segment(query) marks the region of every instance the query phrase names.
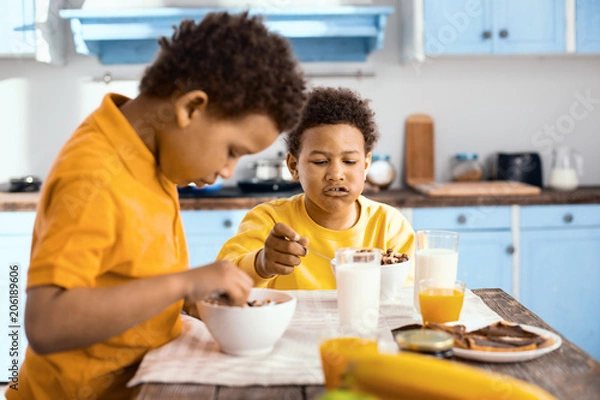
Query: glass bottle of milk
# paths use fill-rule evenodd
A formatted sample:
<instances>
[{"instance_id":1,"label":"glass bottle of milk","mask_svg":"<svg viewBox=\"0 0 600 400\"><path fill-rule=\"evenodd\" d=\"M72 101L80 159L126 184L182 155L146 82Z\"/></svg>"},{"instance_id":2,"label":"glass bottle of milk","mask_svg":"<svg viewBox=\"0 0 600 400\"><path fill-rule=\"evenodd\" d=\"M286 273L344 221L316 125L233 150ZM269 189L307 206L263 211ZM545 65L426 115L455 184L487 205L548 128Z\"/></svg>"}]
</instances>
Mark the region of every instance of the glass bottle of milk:
<instances>
[{"instance_id":1,"label":"glass bottle of milk","mask_svg":"<svg viewBox=\"0 0 600 400\"><path fill-rule=\"evenodd\" d=\"M576 189L579 183L578 177L583 174L583 159L580 153L568 146L557 146L553 151L553 156L549 182L549 187L556 190L565 191L570 191Z\"/></svg>"},{"instance_id":2,"label":"glass bottle of milk","mask_svg":"<svg viewBox=\"0 0 600 400\"><path fill-rule=\"evenodd\" d=\"M417 246L415 254L414 305L417 312L420 312L419 301L419 281L425 279L435 279L443 282L447 282L448 287L452 288L457 277L458 253L458 244L459 234L455 232L436 230L421 230L416 232L416 238Z\"/></svg>"}]
</instances>

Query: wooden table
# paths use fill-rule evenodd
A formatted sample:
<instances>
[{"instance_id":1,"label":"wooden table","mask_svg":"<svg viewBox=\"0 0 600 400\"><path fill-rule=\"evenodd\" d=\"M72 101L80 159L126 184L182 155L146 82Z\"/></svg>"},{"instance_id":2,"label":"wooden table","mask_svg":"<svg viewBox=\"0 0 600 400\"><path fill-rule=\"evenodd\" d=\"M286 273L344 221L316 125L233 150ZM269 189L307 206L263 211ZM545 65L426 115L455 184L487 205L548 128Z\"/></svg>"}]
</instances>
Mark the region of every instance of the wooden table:
<instances>
[{"instance_id":1,"label":"wooden table","mask_svg":"<svg viewBox=\"0 0 600 400\"><path fill-rule=\"evenodd\" d=\"M522 363L498 364L460 361L483 369L501 373L534 383L560 399L586 399L595 400L600 399L600 364L584 351L563 337L563 345L553 352L536 359ZM152 384L142 384L138 389L136 400L164 399L195 400L271 399L302 400L317 399L324 391L324 386L285 386L263 387L244 387L238 388L191 384ZM472 290L493 310L506 320L540 327L553 331L551 327L509 295L500 289L477 289Z\"/></svg>"}]
</instances>

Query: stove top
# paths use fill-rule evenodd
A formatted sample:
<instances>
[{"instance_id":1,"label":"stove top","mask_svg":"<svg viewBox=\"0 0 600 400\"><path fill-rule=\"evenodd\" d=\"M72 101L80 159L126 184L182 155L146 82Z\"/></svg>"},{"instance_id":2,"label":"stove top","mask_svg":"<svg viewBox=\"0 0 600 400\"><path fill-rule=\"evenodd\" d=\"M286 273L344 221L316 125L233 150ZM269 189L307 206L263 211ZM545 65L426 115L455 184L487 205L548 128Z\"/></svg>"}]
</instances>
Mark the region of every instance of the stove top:
<instances>
[{"instance_id":1,"label":"stove top","mask_svg":"<svg viewBox=\"0 0 600 400\"><path fill-rule=\"evenodd\" d=\"M192 187L178 188L179 198L227 198L250 197L263 197L267 196L280 197L289 197L302 192L300 184L295 182L263 181L259 182L253 181L239 181L237 187L233 187L225 186L217 190L200 190Z\"/></svg>"}]
</instances>

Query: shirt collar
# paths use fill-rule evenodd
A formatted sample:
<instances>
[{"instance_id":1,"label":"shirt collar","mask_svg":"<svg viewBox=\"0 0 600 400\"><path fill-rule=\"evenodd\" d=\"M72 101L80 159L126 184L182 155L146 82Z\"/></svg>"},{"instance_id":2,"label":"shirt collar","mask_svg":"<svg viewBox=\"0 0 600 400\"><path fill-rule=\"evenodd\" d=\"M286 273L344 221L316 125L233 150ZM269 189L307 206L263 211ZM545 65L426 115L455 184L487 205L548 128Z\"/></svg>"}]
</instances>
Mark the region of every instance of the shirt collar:
<instances>
[{"instance_id":1,"label":"shirt collar","mask_svg":"<svg viewBox=\"0 0 600 400\"><path fill-rule=\"evenodd\" d=\"M162 181L166 179L158 168L156 159L152 153L141 139L132 126L118 108L130 99L128 97L117 94L109 93L104 98L95 116L95 120L102 132L109 140L117 152L122 162L125 166L135 178L143 183L147 183L154 182L158 179Z\"/></svg>"}]
</instances>

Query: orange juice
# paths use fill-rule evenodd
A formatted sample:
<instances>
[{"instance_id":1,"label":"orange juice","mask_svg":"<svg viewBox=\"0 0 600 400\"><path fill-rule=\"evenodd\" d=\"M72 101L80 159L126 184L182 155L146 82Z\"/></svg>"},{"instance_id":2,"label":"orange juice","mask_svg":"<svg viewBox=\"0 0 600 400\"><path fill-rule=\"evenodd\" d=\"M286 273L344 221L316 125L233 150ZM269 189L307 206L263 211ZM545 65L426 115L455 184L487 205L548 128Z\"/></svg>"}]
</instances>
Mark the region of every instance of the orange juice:
<instances>
[{"instance_id":1,"label":"orange juice","mask_svg":"<svg viewBox=\"0 0 600 400\"><path fill-rule=\"evenodd\" d=\"M340 386L348 361L354 356L362 354L373 354L377 353L377 343L372 340L367 340L355 337L342 337L326 340L320 346L320 353L322 366L327 390L332 390Z\"/></svg>"},{"instance_id":2,"label":"orange juice","mask_svg":"<svg viewBox=\"0 0 600 400\"><path fill-rule=\"evenodd\" d=\"M442 323L454 321L458 321L464 299L464 292L451 288L427 288L419 293L419 300L422 318L424 322Z\"/></svg>"}]
</instances>

